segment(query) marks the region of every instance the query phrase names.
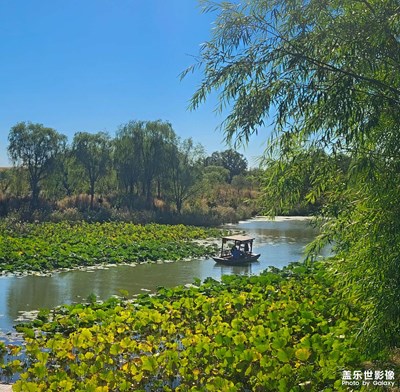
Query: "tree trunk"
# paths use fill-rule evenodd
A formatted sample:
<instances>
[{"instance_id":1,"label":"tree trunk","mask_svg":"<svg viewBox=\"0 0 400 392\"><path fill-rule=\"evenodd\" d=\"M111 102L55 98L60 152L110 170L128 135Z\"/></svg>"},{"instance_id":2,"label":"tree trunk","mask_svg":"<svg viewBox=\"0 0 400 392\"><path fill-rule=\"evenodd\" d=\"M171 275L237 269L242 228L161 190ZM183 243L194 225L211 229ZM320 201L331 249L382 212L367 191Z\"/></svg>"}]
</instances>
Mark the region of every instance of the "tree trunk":
<instances>
[{"instance_id":1,"label":"tree trunk","mask_svg":"<svg viewBox=\"0 0 400 392\"><path fill-rule=\"evenodd\" d=\"M161 199L161 181L159 180L157 180L157 195L158 199Z\"/></svg>"},{"instance_id":2,"label":"tree trunk","mask_svg":"<svg viewBox=\"0 0 400 392\"><path fill-rule=\"evenodd\" d=\"M90 209L93 210L94 208L94 190L95 186L94 182L91 182L90 187Z\"/></svg>"},{"instance_id":3,"label":"tree trunk","mask_svg":"<svg viewBox=\"0 0 400 392\"><path fill-rule=\"evenodd\" d=\"M148 207L151 207L152 203L151 185L151 180L148 180L146 183L146 200Z\"/></svg>"},{"instance_id":4,"label":"tree trunk","mask_svg":"<svg viewBox=\"0 0 400 392\"><path fill-rule=\"evenodd\" d=\"M182 206L183 203L181 199L176 199L176 203L177 213L180 215L181 214Z\"/></svg>"},{"instance_id":5,"label":"tree trunk","mask_svg":"<svg viewBox=\"0 0 400 392\"><path fill-rule=\"evenodd\" d=\"M37 209L38 205L38 202L40 191L39 185L37 180L33 179L31 181L31 189L32 193L31 202L31 209L33 210Z\"/></svg>"}]
</instances>

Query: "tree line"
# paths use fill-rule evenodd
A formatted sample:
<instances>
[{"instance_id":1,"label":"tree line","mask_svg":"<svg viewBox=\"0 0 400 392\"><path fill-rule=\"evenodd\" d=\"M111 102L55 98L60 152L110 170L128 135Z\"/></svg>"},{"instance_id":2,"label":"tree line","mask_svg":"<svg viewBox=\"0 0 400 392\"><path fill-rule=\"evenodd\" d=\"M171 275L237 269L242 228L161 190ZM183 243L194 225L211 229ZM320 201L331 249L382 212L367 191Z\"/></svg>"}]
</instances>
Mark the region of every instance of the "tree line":
<instances>
[{"instance_id":1,"label":"tree line","mask_svg":"<svg viewBox=\"0 0 400 392\"><path fill-rule=\"evenodd\" d=\"M0 172L1 193L5 196L28 197L30 211L39 209L42 200L59 200L86 192L90 197L89 208L93 210L96 204L108 198L117 206L123 200L124 207L143 209L155 209L157 201L181 215L185 204L189 199L206 195L212 196L216 186L240 187L244 189L252 187L246 158L235 150L229 149L206 156L203 146L190 138L183 140L177 136L170 123L159 121L131 121L120 126L113 138L105 132L92 133L84 132L76 132L70 144L65 135L43 125L22 121L11 128L8 138L8 154L15 168ZM209 207L219 202L210 196L207 201Z\"/></svg>"}]
</instances>

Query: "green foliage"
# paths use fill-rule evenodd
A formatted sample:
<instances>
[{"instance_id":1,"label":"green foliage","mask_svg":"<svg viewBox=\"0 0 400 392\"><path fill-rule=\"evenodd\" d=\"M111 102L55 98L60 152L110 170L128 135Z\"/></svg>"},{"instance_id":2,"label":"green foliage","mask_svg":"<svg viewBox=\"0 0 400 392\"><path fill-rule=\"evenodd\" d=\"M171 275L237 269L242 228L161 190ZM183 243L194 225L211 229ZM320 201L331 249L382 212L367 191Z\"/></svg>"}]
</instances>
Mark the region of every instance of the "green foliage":
<instances>
[{"instance_id":1,"label":"green foliage","mask_svg":"<svg viewBox=\"0 0 400 392\"><path fill-rule=\"evenodd\" d=\"M29 194L29 189L28 178L26 170L22 167L12 167L8 168L0 168L0 175L1 199L3 206L0 212L1 216L7 215L10 203L7 203L7 199L9 200L11 199L16 201L16 198L20 198L25 195Z\"/></svg>"},{"instance_id":2,"label":"green foliage","mask_svg":"<svg viewBox=\"0 0 400 392\"><path fill-rule=\"evenodd\" d=\"M282 148L290 147L293 135L297 140L308 140L313 133L322 146L333 144L337 147L349 145L370 134L383 117L393 118L398 116L399 88L400 79L397 67L397 61L400 50L397 39L400 23L396 1L391 0L364 2L341 1L327 2L296 0L292 1L280 0L271 1L255 0L239 3L204 0L203 4L205 12L216 11L217 15L211 40L202 44L198 62L186 70L182 76L199 68L204 72L203 82L193 96L191 103L193 108L198 107L214 89L219 92L219 110L227 106L231 109L223 125L228 140L235 135L240 140L246 140L262 126L268 114L274 114L274 124L282 133L279 141Z\"/></svg>"},{"instance_id":3,"label":"green foliage","mask_svg":"<svg viewBox=\"0 0 400 392\"><path fill-rule=\"evenodd\" d=\"M206 158L206 166L220 166L226 169L229 173L228 178L228 182L231 183L234 176L244 174L247 168L247 161L243 155L232 149L231 149L220 152L214 152L210 156Z\"/></svg>"},{"instance_id":4,"label":"green foliage","mask_svg":"<svg viewBox=\"0 0 400 392\"><path fill-rule=\"evenodd\" d=\"M219 94L219 110L231 108L223 126L227 140L246 141L266 124L266 119L271 115L274 131L267 154L276 161L267 184L267 195L272 202L269 210L289 209L304 201L319 202L318 211L322 216L323 232L313 247L319 247L332 240L343 262L336 265L345 297L349 292L370 308L361 332L367 350L379 352L383 348L399 347L400 303L399 233L400 177L399 165L400 103L399 40L400 22L398 1L386 0L357 1L253 0L242 2L217 2L204 0L205 12L216 11L217 15L211 39L202 45L198 63L183 73L199 68L205 73L202 83L192 97L191 106L196 109L214 90ZM317 149L327 151L332 158L345 157L350 170L342 170L336 159L320 159L321 166L308 170L306 154Z\"/></svg>"},{"instance_id":5,"label":"green foliage","mask_svg":"<svg viewBox=\"0 0 400 392\"><path fill-rule=\"evenodd\" d=\"M171 164L171 152L176 151L177 143L176 136L170 123L157 120L159 121L132 121L120 127L115 140L115 153L114 160L118 173L118 177L126 192L128 192L132 195L134 191L139 192L146 198L147 206L151 206L154 183L157 183L158 189L158 197L160 197L161 189L161 185L165 186L166 180Z\"/></svg>"},{"instance_id":6,"label":"green foliage","mask_svg":"<svg viewBox=\"0 0 400 392\"><path fill-rule=\"evenodd\" d=\"M320 214L323 208L329 207L331 216L337 216L337 213L346 200L344 193L348 180L350 158L345 155L329 155L319 148L297 149L289 156L285 156L280 159L264 159L265 172L261 179L263 191L261 197L264 210L270 215L274 216L279 214L300 215ZM335 195L340 191L342 199L341 203Z\"/></svg>"},{"instance_id":7,"label":"green foliage","mask_svg":"<svg viewBox=\"0 0 400 392\"><path fill-rule=\"evenodd\" d=\"M21 372L23 369L19 357L23 347L10 344L6 344L0 340L0 380L3 381L10 382L15 374Z\"/></svg>"},{"instance_id":8,"label":"green foliage","mask_svg":"<svg viewBox=\"0 0 400 392\"><path fill-rule=\"evenodd\" d=\"M26 224L16 224L12 227L4 223L0 223L0 270L11 272L28 270L35 271L50 271L54 269L93 265L103 263L139 262L162 260L177 260L189 257L200 257L213 252L212 248L192 242L196 239L203 239L213 236L219 236L220 231L216 229L207 229L181 225L170 226L166 225L150 224L144 226L121 222L91 224L82 222L72 223L60 223Z\"/></svg>"},{"instance_id":9,"label":"green foliage","mask_svg":"<svg viewBox=\"0 0 400 392\"><path fill-rule=\"evenodd\" d=\"M170 185L170 191L175 202L176 209L179 214L181 213L184 201L198 193L201 189L202 166L201 161L204 153L202 145L195 145L190 137L189 139L178 142L177 148L171 148L168 155L169 167L168 176L167 180Z\"/></svg>"},{"instance_id":10,"label":"green foliage","mask_svg":"<svg viewBox=\"0 0 400 392\"><path fill-rule=\"evenodd\" d=\"M132 121L121 126L117 132L114 142L115 153L113 159L119 181L123 190L127 193L133 193L135 189L138 185L143 172L141 151L143 140L142 130L138 123Z\"/></svg>"},{"instance_id":11,"label":"green foliage","mask_svg":"<svg viewBox=\"0 0 400 392\"><path fill-rule=\"evenodd\" d=\"M106 133L102 132L95 134L84 132L79 132L74 135L74 138L72 148L73 154L79 164L83 167L89 183L89 190L91 197L91 209L93 209L93 202L96 183L103 177L104 177L111 163L110 147L111 147L109 136Z\"/></svg>"},{"instance_id":12,"label":"green foliage","mask_svg":"<svg viewBox=\"0 0 400 392\"><path fill-rule=\"evenodd\" d=\"M55 157L66 139L66 136L60 134L53 129L44 127L42 124L37 124L21 122L11 128L8 138L9 143L8 148L8 152L13 162L18 165L25 168L28 174L29 183L32 194L32 206L36 209L40 190L40 183L49 173L53 169Z\"/></svg>"},{"instance_id":13,"label":"green foliage","mask_svg":"<svg viewBox=\"0 0 400 392\"><path fill-rule=\"evenodd\" d=\"M353 308L345 317L339 318L334 310L339 300L321 265L316 263L312 269L302 266L295 266L278 273L267 272L257 277L226 276L219 282L208 278L200 287L160 289L156 296L140 295L133 304L114 298L102 304L64 306L53 311L53 319L37 329L35 340L26 336L26 370L14 387L16 391L35 390L42 391L65 390L82 391L117 390L186 391L190 390L229 391L260 391L345 390L341 385L342 369L362 368L360 353L354 342L362 314L359 309Z\"/></svg>"}]
</instances>

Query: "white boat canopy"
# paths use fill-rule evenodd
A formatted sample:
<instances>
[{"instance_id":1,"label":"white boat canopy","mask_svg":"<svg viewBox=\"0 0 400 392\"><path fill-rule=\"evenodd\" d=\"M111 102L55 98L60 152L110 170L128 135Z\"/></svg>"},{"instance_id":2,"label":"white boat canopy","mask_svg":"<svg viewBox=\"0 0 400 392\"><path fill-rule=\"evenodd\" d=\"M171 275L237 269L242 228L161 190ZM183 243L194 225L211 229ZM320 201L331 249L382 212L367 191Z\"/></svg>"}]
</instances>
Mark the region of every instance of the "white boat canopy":
<instances>
[{"instance_id":1,"label":"white boat canopy","mask_svg":"<svg viewBox=\"0 0 400 392\"><path fill-rule=\"evenodd\" d=\"M224 243L228 241L247 242L251 242L255 239L254 238L249 236L243 235L232 235L234 236L230 236L222 237L223 244Z\"/></svg>"}]
</instances>

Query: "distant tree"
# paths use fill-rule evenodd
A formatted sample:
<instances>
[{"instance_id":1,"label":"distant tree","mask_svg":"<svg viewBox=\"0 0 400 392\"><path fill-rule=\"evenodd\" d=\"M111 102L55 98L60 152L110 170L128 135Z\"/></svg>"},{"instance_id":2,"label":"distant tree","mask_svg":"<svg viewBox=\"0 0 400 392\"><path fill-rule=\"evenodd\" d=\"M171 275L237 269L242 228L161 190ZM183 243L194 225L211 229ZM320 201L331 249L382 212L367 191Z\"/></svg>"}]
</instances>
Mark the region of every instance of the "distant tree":
<instances>
[{"instance_id":1,"label":"distant tree","mask_svg":"<svg viewBox=\"0 0 400 392\"><path fill-rule=\"evenodd\" d=\"M190 137L169 150L169 163L172 194L176 207L178 213L180 214L182 210L183 204L187 199L199 192L201 188L201 184L200 180L201 176L202 160L204 156L204 148L199 144L195 145Z\"/></svg>"},{"instance_id":2,"label":"distant tree","mask_svg":"<svg viewBox=\"0 0 400 392\"><path fill-rule=\"evenodd\" d=\"M138 184L141 177L142 177L143 167L141 160L141 153L143 141L143 134L141 124L132 120L131 122L121 126L117 132L114 141L114 165L120 185L123 187L126 193L133 193Z\"/></svg>"},{"instance_id":3,"label":"distant tree","mask_svg":"<svg viewBox=\"0 0 400 392\"><path fill-rule=\"evenodd\" d=\"M64 143L60 152L57 158L57 167L58 177L61 184L62 188L67 196L71 196L73 191L71 178L71 174L73 166L73 157L72 148L66 143Z\"/></svg>"},{"instance_id":4,"label":"distant tree","mask_svg":"<svg viewBox=\"0 0 400 392\"><path fill-rule=\"evenodd\" d=\"M239 194L241 190L248 189L251 187L251 180L247 176L240 174L242 175L238 175L234 176L231 183L232 187L236 188L238 194Z\"/></svg>"},{"instance_id":5,"label":"distant tree","mask_svg":"<svg viewBox=\"0 0 400 392\"><path fill-rule=\"evenodd\" d=\"M9 143L8 148L9 155L14 165L25 168L28 174L28 178L31 192L31 205L33 209L37 208L41 181L46 178L54 167L54 159L66 137L53 129L45 127L41 124L35 124L28 122L21 122L11 128L8 138Z\"/></svg>"},{"instance_id":6,"label":"distant tree","mask_svg":"<svg viewBox=\"0 0 400 392\"><path fill-rule=\"evenodd\" d=\"M222 152L213 152L211 156L206 158L206 165L221 166L225 168L229 171L228 182L231 183L234 176L242 174L246 171L247 167L247 161L243 155L232 149L229 149Z\"/></svg>"},{"instance_id":7,"label":"distant tree","mask_svg":"<svg viewBox=\"0 0 400 392\"><path fill-rule=\"evenodd\" d=\"M97 185L98 180L105 176L110 165L111 161L111 142L109 136L103 132L93 134L85 132L79 132L74 135L72 146L72 150L76 160L83 168L86 174L89 183L90 203L90 208L93 209L93 205L96 183Z\"/></svg>"},{"instance_id":8,"label":"distant tree","mask_svg":"<svg viewBox=\"0 0 400 392\"><path fill-rule=\"evenodd\" d=\"M4 195L8 192L11 187L13 180L13 172L11 168L0 168L0 194Z\"/></svg>"},{"instance_id":9,"label":"distant tree","mask_svg":"<svg viewBox=\"0 0 400 392\"><path fill-rule=\"evenodd\" d=\"M82 169L77 167L72 151L72 147L64 140L54 161L54 169L51 174L44 182L43 187L46 192L47 197L58 199L67 196L71 196L76 189L78 183L82 183Z\"/></svg>"},{"instance_id":10,"label":"distant tree","mask_svg":"<svg viewBox=\"0 0 400 392\"><path fill-rule=\"evenodd\" d=\"M218 166L210 165L202 168L201 191L201 195L206 202L209 207L216 207L219 203L218 197L221 189L226 185L229 177L229 171L222 166Z\"/></svg>"},{"instance_id":11,"label":"distant tree","mask_svg":"<svg viewBox=\"0 0 400 392\"><path fill-rule=\"evenodd\" d=\"M204 166L203 175L203 180L204 182L209 184L211 187L215 187L219 185L224 184L228 182L229 174L229 170L221 166L217 165L210 165L205 167Z\"/></svg>"},{"instance_id":12,"label":"distant tree","mask_svg":"<svg viewBox=\"0 0 400 392\"><path fill-rule=\"evenodd\" d=\"M258 167L259 168L252 168L248 169L247 173L247 177L250 182L250 187L252 190L255 189L259 190L262 178L264 177L264 170Z\"/></svg>"},{"instance_id":13,"label":"distant tree","mask_svg":"<svg viewBox=\"0 0 400 392\"><path fill-rule=\"evenodd\" d=\"M120 185L124 188L126 192L133 193L134 189L145 197L148 207L152 207L154 187L157 186L157 191L158 197L160 197L162 184L166 185L166 179L170 156L169 152L171 148L176 145L176 136L170 123L159 120L155 121L133 121L121 126L117 133L114 143L115 148L114 161L114 165Z\"/></svg>"},{"instance_id":14,"label":"distant tree","mask_svg":"<svg viewBox=\"0 0 400 392\"><path fill-rule=\"evenodd\" d=\"M167 161L168 157L167 152L169 150L170 146L176 144L176 136L170 123L157 120L159 121L137 122L142 138L139 150L142 168L141 175L141 181L143 189L143 192L146 198L148 206L150 206L152 202L152 190L154 182L156 181L160 184L167 171Z\"/></svg>"}]
</instances>

